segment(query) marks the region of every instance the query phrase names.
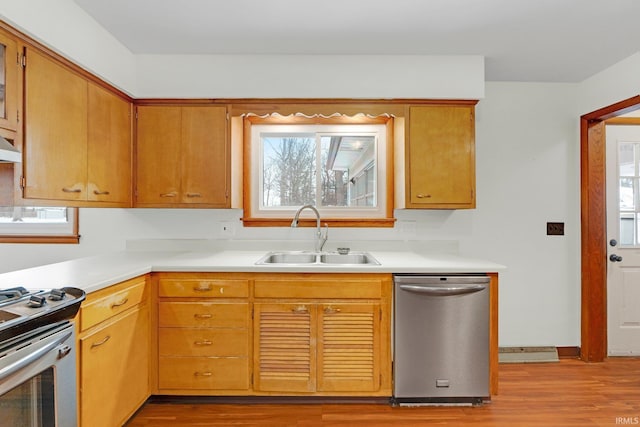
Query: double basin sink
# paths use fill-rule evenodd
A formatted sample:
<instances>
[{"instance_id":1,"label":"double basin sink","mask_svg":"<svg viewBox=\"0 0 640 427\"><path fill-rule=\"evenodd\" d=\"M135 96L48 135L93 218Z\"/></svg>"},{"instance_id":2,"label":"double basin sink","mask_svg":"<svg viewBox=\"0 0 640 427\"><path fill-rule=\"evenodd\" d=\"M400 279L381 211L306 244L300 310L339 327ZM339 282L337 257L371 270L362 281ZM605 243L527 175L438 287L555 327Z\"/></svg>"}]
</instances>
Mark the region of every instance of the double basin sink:
<instances>
[{"instance_id":1,"label":"double basin sink","mask_svg":"<svg viewBox=\"0 0 640 427\"><path fill-rule=\"evenodd\" d=\"M367 265L371 266L380 264L372 255L367 252L351 252L343 254L332 252L312 252L281 251L277 252L269 252L255 263L258 265L312 265L316 266L321 265L333 266L340 265Z\"/></svg>"}]
</instances>

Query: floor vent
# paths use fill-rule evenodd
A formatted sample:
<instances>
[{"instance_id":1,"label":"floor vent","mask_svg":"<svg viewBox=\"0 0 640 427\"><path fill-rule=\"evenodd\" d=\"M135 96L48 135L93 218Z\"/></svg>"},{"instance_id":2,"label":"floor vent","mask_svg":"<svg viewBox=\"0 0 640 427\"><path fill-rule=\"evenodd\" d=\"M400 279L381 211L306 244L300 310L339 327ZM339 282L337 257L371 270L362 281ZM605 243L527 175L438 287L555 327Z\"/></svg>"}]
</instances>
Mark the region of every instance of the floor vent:
<instances>
[{"instance_id":1,"label":"floor vent","mask_svg":"<svg viewBox=\"0 0 640 427\"><path fill-rule=\"evenodd\" d=\"M543 363L558 362L559 360L558 353L556 347L499 347L499 363Z\"/></svg>"}]
</instances>

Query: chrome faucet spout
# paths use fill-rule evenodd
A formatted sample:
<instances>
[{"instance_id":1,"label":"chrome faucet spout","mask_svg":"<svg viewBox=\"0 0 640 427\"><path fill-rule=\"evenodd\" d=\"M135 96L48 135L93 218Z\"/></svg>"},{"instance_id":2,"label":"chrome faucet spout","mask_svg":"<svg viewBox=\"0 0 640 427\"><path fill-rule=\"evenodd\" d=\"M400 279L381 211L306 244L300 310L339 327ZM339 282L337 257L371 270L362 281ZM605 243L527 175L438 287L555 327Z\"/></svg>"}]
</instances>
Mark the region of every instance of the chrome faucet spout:
<instances>
[{"instance_id":1,"label":"chrome faucet spout","mask_svg":"<svg viewBox=\"0 0 640 427\"><path fill-rule=\"evenodd\" d=\"M304 205L297 210L291 223L291 227L295 228L298 227L299 218L301 213L304 209L309 209L313 211L316 217L316 234L315 251L318 252L322 251L323 247L326 242L328 238L328 226L329 225L325 224L325 233L322 233L321 224L321 219L319 211L313 205L307 204L309 205Z\"/></svg>"}]
</instances>

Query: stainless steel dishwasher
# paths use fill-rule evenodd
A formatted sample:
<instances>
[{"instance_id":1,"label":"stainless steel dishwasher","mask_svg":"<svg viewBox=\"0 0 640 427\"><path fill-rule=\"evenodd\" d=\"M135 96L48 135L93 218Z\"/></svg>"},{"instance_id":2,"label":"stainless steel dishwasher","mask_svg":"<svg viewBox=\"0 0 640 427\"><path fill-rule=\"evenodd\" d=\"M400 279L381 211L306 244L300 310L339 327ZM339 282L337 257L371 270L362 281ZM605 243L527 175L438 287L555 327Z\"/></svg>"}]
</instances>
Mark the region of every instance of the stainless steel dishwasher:
<instances>
[{"instance_id":1,"label":"stainless steel dishwasher","mask_svg":"<svg viewBox=\"0 0 640 427\"><path fill-rule=\"evenodd\" d=\"M489 389L489 277L478 275L394 275L394 389L393 404L479 404L490 396Z\"/></svg>"}]
</instances>

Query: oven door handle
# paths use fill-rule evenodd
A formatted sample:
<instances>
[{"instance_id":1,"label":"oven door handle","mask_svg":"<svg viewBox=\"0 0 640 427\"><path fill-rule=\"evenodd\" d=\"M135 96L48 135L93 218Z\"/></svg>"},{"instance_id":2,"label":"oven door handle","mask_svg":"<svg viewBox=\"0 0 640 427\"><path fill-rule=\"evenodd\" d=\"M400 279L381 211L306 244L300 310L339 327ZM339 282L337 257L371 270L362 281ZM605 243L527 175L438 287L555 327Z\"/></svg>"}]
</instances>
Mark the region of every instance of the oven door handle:
<instances>
[{"instance_id":1,"label":"oven door handle","mask_svg":"<svg viewBox=\"0 0 640 427\"><path fill-rule=\"evenodd\" d=\"M28 355L0 369L0 381L1 381L18 371L28 366L43 357L57 346L65 341L72 335L72 331L68 331L53 341L28 354Z\"/></svg>"}]
</instances>

